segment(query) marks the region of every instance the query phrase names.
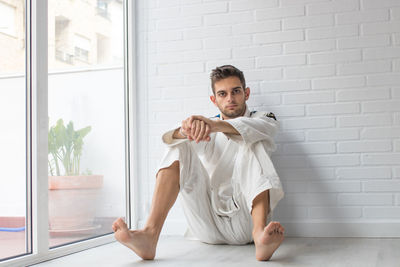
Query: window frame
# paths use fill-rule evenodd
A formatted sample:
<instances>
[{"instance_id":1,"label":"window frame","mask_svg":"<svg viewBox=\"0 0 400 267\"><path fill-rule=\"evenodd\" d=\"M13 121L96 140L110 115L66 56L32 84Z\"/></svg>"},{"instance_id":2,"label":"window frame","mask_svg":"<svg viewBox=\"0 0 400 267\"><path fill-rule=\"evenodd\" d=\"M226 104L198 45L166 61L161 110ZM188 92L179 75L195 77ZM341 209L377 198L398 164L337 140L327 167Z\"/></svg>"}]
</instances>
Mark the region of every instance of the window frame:
<instances>
[{"instance_id":1,"label":"window frame","mask_svg":"<svg viewBox=\"0 0 400 267\"><path fill-rule=\"evenodd\" d=\"M26 141L27 147L26 151L27 167L27 195L26 234L27 248L31 251L26 254L0 261L0 265L17 266L34 264L109 243L115 241L113 233L53 248L49 248L48 217L48 185L47 154L48 117L48 0L39 1L31 0L26 0L26 73ZM136 110L137 106L136 89L136 40L135 35L136 1L123 0L124 51L125 133L125 163L126 219L129 227L138 227L138 210L137 163L137 140L138 136Z\"/></svg>"}]
</instances>

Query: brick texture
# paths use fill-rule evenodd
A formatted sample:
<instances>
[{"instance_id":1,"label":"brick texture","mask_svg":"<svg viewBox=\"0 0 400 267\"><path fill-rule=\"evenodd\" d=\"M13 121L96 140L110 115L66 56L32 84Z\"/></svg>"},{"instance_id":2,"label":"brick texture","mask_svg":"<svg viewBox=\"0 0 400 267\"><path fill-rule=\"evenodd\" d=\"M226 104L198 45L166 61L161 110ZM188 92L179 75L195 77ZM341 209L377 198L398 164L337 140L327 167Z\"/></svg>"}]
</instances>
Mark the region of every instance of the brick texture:
<instances>
[{"instance_id":1,"label":"brick texture","mask_svg":"<svg viewBox=\"0 0 400 267\"><path fill-rule=\"evenodd\" d=\"M243 70L251 91L249 109L273 111L282 125L277 137L278 150L271 155L287 195L274 212L274 219L288 222L317 220L328 223L336 219L342 222L356 221L370 223L383 219L400 222L400 122L400 0L236 0L228 1L210 0L150 1L140 0L144 21L139 21L139 52L139 59L146 64L138 66L146 69L146 76L137 77L146 85L138 90L147 102L141 106L141 114L147 117L143 121L143 135L148 136L148 163L142 166L153 180L154 169L164 152L161 142L162 131L174 126L190 114L216 115L218 111L207 98L211 91L208 78L210 71L218 65L233 64ZM155 183L144 177L141 185L150 193ZM152 199L150 194L144 202L147 208ZM177 220L185 220L180 212Z\"/></svg>"}]
</instances>

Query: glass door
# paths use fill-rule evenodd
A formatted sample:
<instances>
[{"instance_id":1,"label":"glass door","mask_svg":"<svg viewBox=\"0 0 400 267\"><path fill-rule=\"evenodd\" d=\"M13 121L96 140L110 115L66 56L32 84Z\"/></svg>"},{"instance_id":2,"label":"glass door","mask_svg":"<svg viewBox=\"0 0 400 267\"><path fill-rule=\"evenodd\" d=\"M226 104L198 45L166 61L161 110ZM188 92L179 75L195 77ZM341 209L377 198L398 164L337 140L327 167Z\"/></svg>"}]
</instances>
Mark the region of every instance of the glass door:
<instances>
[{"instance_id":1,"label":"glass door","mask_svg":"<svg viewBox=\"0 0 400 267\"><path fill-rule=\"evenodd\" d=\"M133 103L132 95L128 94L128 85L134 83L132 75L128 75L128 69L134 66L132 52L128 60L128 47L132 47L134 31L128 24L134 13L134 3L122 0L45 0L41 1L9 0L0 0L0 168L2 172L0 176L0 265L4 263L16 266L26 266L114 241L111 225L116 218L129 216L131 204L130 189L129 158L134 156L129 149L129 129L133 124L133 119L128 117L129 103Z\"/></svg>"},{"instance_id":2,"label":"glass door","mask_svg":"<svg viewBox=\"0 0 400 267\"><path fill-rule=\"evenodd\" d=\"M49 185L48 198L49 220L49 246L54 247L107 234L112 232L111 224L117 217L124 217L126 212L125 181L126 173L125 142L125 97L124 74L124 1L116 0L81 0L77 1L61 0L48 0L48 108L49 116L48 165Z\"/></svg>"},{"instance_id":3,"label":"glass door","mask_svg":"<svg viewBox=\"0 0 400 267\"><path fill-rule=\"evenodd\" d=\"M25 59L26 55L25 40L26 27L25 22L25 0L0 0L0 115L0 169L1 173L0 178L0 261L31 252L29 232L26 226L27 218L27 168L26 151L27 127L26 106L27 96L25 86L26 82Z\"/></svg>"}]
</instances>

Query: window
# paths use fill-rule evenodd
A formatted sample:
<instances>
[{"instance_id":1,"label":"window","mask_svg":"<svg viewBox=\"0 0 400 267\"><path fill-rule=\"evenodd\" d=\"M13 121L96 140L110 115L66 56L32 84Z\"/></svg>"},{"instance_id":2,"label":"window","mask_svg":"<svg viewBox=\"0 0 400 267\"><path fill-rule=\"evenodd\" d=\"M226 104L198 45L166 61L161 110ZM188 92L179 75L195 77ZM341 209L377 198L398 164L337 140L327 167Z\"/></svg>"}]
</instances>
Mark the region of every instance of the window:
<instances>
[{"instance_id":1,"label":"window","mask_svg":"<svg viewBox=\"0 0 400 267\"><path fill-rule=\"evenodd\" d=\"M110 1L108 0L97 0L97 14L103 17L108 18L109 15L108 10L108 6Z\"/></svg>"},{"instance_id":2,"label":"window","mask_svg":"<svg viewBox=\"0 0 400 267\"><path fill-rule=\"evenodd\" d=\"M96 54L96 44L100 31L103 42L106 36L112 36L112 31L121 25L123 18L123 3L118 1L109 1L116 13L115 18L105 21L99 21L93 13L93 6L80 2L66 2L69 4L59 5L57 0L49 0L49 24L53 22L56 26L55 38L49 30L49 47L55 46L67 52L70 47L74 47L74 60L65 65L56 64L58 58L49 54L48 100L50 125L49 136L49 226L49 240L52 247L112 232L110 226L116 218L125 216L125 137L124 104L125 100L123 46L118 49L109 45L101 45L102 53L99 58L93 58ZM120 58L110 66L103 55L118 53ZM124 40L123 31L113 37L113 42L123 44ZM101 59L102 65L97 64Z\"/></svg>"},{"instance_id":3,"label":"window","mask_svg":"<svg viewBox=\"0 0 400 267\"><path fill-rule=\"evenodd\" d=\"M67 18L63 16L57 15L59 16L55 16L55 51L55 59L69 64L73 64L73 58L74 56L70 50L73 50L70 48L69 41L69 28L70 20Z\"/></svg>"},{"instance_id":4,"label":"window","mask_svg":"<svg viewBox=\"0 0 400 267\"><path fill-rule=\"evenodd\" d=\"M13 3L13 2L14 1L10 2L16 6L12 6L1 1L0 2L0 33L9 34L7 35L15 36L16 34L18 24L17 26L15 22L16 16L16 7L17 3ZM18 11L21 12L21 10Z\"/></svg>"},{"instance_id":5,"label":"window","mask_svg":"<svg viewBox=\"0 0 400 267\"><path fill-rule=\"evenodd\" d=\"M110 38L107 37L101 34L97 34L97 63L99 64L110 63L111 59L111 54L112 50L110 48Z\"/></svg>"},{"instance_id":6,"label":"window","mask_svg":"<svg viewBox=\"0 0 400 267\"><path fill-rule=\"evenodd\" d=\"M74 36L74 54L76 59L81 60L87 62L89 61L90 41L91 40L87 38L76 34Z\"/></svg>"},{"instance_id":7,"label":"window","mask_svg":"<svg viewBox=\"0 0 400 267\"><path fill-rule=\"evenodd\" d=\"M0 122L2 126L0 136L0 160L1 164L0 187L0 260L16 256L25 254L30 252L30 247L29 232L26 228L27 224L27 196L26 141L27 137L26 128L26 108L25 104L26 100L25 79L25 49L22 43L24 43L24 34L25 30L23 26L24 6L21 1L13 0L15 1L0 2L0 43L2 44L0 52Z\"/></svg>"},{"instance_id":8,"label":"window","mask_svg":"<svg viewBox=\"0 0 400 267\"><path fill-rule=\"evenodd\" d=\"M132 91L127 89L132 82L127 68L132 66L132 58L128 61L125 50L133 32L127 24L133 13L133 3L129 1L111 0L106 3L111 12L107 20L100 18L93 12L97 7L96 1L68 1L46 0L40 1L0 0L0 18L2 25L6 25L4 12L13 12L14 25L8 24L7 28L15 31L14 35L0 33L0 122L5 125L0 134L0 157L2 170L0 192L0 263L10 263L16 266L24 266L113 241L111 223L118 217L124 217L131 225L130 180L131 164L128 159L132 156L129 132L132 128L128 112L130 106L128 98Z\"/></svg>"}]
</instances>

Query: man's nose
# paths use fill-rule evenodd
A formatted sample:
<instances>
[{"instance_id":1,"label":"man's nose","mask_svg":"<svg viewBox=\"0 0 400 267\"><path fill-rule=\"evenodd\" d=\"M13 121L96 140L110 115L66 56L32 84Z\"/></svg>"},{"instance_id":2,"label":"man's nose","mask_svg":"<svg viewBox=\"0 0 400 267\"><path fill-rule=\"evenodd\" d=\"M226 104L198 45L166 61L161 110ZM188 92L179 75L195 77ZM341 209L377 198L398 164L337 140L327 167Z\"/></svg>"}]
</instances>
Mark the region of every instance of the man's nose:
<instances>
[{"instance_id":1,"label":"man's nose","mask_svg":"<svg viewBox=\"0 0 400 267\"><path fill-rule=\"evenodd\" d=\"M228 94L228 100L230 103L233 99L233 95L232 94Z\"/></svg>"}]
</instances>

